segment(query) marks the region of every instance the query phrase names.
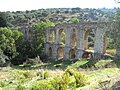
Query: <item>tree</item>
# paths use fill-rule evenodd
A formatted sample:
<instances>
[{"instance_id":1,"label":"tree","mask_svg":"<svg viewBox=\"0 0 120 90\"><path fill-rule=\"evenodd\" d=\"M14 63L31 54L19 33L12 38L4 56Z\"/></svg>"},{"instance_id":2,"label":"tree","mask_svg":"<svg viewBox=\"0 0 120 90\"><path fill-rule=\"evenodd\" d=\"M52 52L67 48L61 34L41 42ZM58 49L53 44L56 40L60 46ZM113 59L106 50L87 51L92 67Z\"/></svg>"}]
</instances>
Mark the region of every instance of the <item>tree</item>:
<instances>
[{"instance_id":1,"label":"tree","mask_svg":"<svg viewBox=\"0 0 120 90\"><path fill-rule=\"evenodd\" d=\"M54 23L50 21L45 21L47 22L40 22L34 25L34 29L33 40L33 50L35 54L35 55L42 54L44 53L44 49L45 37L45 30L44 29L49 26L54 26L55 24Z\"/></svg>"},{"instance_id":2,"label":"tree","mask_svg":"<svg viewBox=\"0 0 120 90\"><path fill-rule=\"evenodd\" d=\"M115 19L113 23L113 27L111 31L111 36L113 39L115 44L116 50L117 55L120 57L120 39L119 41L120 37L120 10L119 8L115 17Z\"/></svg>"},{"instance_id":3,"label":"tree","mask_svg":"<svg viewBox=\"0 0 120 90\"><path fill-rule=\"evenodd\" d=\"M6 14L4 12L0 12L0 27L7 27L7 23Z\"/></svg>"},{"instance_id":4,"label":"tree","mask_svg":"<svg viewBox=\"0 0 120 90\"><path fill-rule=\"evenodd\" d=\"M0 28L0 50L1 48L5 55L6 55L10 58L8 59L12 59L14 55L15 57L18 51L19 53L21 51L23 47L21 47L21 45L24 39L24 37L22 33L16 30L12 30L8 28ZM20 47L20 51L19 49Z\"/></svg>"}]
</instances>

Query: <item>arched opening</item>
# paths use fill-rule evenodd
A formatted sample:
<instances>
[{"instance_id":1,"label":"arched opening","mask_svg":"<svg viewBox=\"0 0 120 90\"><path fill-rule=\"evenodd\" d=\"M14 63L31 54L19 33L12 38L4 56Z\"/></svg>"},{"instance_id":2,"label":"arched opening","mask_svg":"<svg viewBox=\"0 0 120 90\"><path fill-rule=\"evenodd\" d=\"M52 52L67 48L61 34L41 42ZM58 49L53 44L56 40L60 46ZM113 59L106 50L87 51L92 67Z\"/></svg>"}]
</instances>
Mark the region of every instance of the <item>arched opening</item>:
<instances>
[{"instance_id":1,"label":"arched opening","mask_svg":"<svg viewBox=\"0 0 120 90\"><path fill-rule=\"evenodd\" d=\"M76 47L76 39L77 41L76 36L76 32L74 28L71 35L71 47L74 48Z\"/></svg>"},{"instance_id":2,"label":"arched opening","mask_svg":"<svg viewBox=\"0 0 120 90\"><path fill-rule=\"evenodd\" d=\"M64 29L60 29L58 35L58 41L60 45L65 46L65 41L66 35Z\"/></svg>"},{"instance_id":3,"label":"arched opening","mask_svg":"<svg viewBox=\"0 0 120 90\"><path fill-rule=\"evenodd\" d=\"M85 32L84 41L84 49L87 50L93 50L94 46L95 36L93 31L92 30L88 30Z\"/></svg>"},{"instance_id":4,"label":"arched opening","mask_svg":"<svg viewBox=\"0 0 120 90\"><path fill-rule=\"evenodd\" d=\"M104 37L103 45L104 43L104 47L103 50L104 48L103 53L111 54L109 55L115 55L116 54L115 45L113 38L112 39L109 32L107 32L105 33L103 39Z\"/></svg>"},{"instance_id":5,"label":"arched opening","mask_svg":"<svg viewBox=\"0 0 120 90\"><path fill-rule=\"evenodd\" d=\"M76 51L73 49L72 48L69 52L69 56L72 60L73 59L76 57Z\"/></svg>"},{"instance_id":6,"label":"arched opening","mask_svg":"<svg viewBox=\"0 0 120 90\"><path fill-rule=\"evenodd\" d=\"M52 48L50 46L49 51L49 57L52 58Z\"/></svg>"},{"instance_id":7,"label":"arched opening","mask_svg":"<svg viewBox=\"0 0 120 90\"><path fill-rule=\"evenodd\" d=\"M58 55L58 59L61 60L59 59L63 59L64 53L63 47L59 47L57 51Z\"/></svg>"},{"instance_id":8,"label":"arched opening","mask_svg":"<svg viewBox=\"0 0 120 90\"><path fill-rule=\"evenodd\" d=\"M54 31L52 29L50 32L49 38L49 42L52 43L54 42L54 36L55 38Z\"/></svg>"},{"instance_id":9,"label":"arched opening","mask_svg":"<svg viewBox=\"0 0 120 90\"><path fill-rule=\"evenodd\" d=\"M24 33L26 36L27 32L26 29Z\"/></svg>"}]
</instances>

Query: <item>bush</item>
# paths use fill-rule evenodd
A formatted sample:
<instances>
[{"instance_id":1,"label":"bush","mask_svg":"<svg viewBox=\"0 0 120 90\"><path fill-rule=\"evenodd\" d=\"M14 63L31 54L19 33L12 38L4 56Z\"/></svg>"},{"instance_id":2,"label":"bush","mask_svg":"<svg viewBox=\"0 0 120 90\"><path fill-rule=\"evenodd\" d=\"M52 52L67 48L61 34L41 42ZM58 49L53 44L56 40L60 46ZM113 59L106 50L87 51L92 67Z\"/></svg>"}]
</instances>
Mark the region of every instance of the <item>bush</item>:
<instances>
[{"instance_id":1,"label":"bush","mask_svg":"<svg viewBox=\"0 0 120 90\"><path fill-rule=\"evenodd\" d=\"M69 78L69 74L68 73L64 73L62 77L58 77L54 78L51 82L51 84L55 90L67 90L67 88L69 84L70 79Z\"/></svg>"},{"instance_id":2,"label":"bush","mask_svg":"<svg viewBox=\"0 0 120 90\"><path fill-rule=\"evenodd\" d=\"M4 81L0 81L0 87L5 87L5 82Z\"/></svg>"},{"instance_id":3,"label":"bush","mask_svg":"<svg viewBox=\"0 0 120 90\"><path fill-rule=\"evenodd\" d=\"M61 86L63 86L63 89L62 90L68 89L67 88L70 81L69 74L70 73L67 73L65 72L62 77L62 79L63 83L61 84L65 84Z\"/></svg>"},{"instance_id":4,"label":"bush","mask_svg":"<svg viewBox=\"0 0 120 90\"><path fill-rule=\"evenodd\" d=\"M14 65L18 65L22 64L24 64L22 63L26 61L26 57L21 54L20 54L16 56L11 60L11 63Z\"/></svg>"},{"instance_id":5,"label":"bush","mask_svg":"<svg viewBox=\"0 0 120 90\"><path fill-rule=\"evenodd\" d=\"M64 71L68 73L69 73L70 76L72 76L76 70L75 68L69 67Z\"/></svg>"},{"instance_id":6,"label":"bush","mask_svg":"<svg viewBox=\"0 0 120 90\"><path fill-rule=\"evenodd\" d=\"M79 72L74 72L74 74L73 74L76 81L76 83L77 87L81 87L86 85L87 84L87 80L84 75L83 75Z\"/></svg>"},{"instance_id":7,"label":"bush","mask_svg":"<svg viewBox=\"0 0 120 90\"><path fill-rule=\"evenodd\" d=\"M84 75L83 75L74 68L70 67L68 68L64 71L70 74L68 75L74 76L75 80L76 86L79 87L85 86L87 84L87 80ZM72 83L74 84L74 82ZM75 85L74 85L74 86L75 86Z\"/></svg>"},{"instance_id":8,"label":"bush","mask_svg":"<svg viewBox=\"0 0 120 90\"><path fill-rule=\"evenodd\" d=\"M39 81L35 83L30 87L30 89L28 90L55 90L49 82L45 81Z\"/></svg>"},{"instance_id":9,"label":"bush","mask_svg":"<svg viewBox=\"0 0 120 90\"><path fill-rule=\"evenodd\" d=\"M43 79L47 79L49 76L49 72L47 71L43 71L45 72L37 72L36 75L41 77L39 78L42 80Z\"/></svg>"},{"instance_id":10,"label":"bush","mask_svg":"<svg viewBox=\"0 0 120 90\"><path fill-rule=\"evenodd\" d=\"M28 71L24 71L26 72L23 72L23 76L26 78L32 78L33 76L32 72Z\"/></svg>"},{"instance_id":11,"label":"bush","mask_svg":"<svg viewBox=\"0 0 120 90\"><path fill-rule=\"evenodd\" d=\"M51 84L55 90L63 90L61 84L62 86L61 82L62 84L61 79L63 78L59 77L55 77L57 78L53 78L53 80L51 80Z\"/></svg>"},{"instance_id":12,"label":"bush","mask_svg":"<svg viewBox=\"0 0 120 90\"><path fill-rule=\"evenodd\" d=\"M18 84L15 90L26 90L25 86L24 86L20 84Z\"/></svg>"},{"instance_id":13,"label":"bush","mask_svg":"<svg viewBox=\"0 0 120 90\"><path fill-rule=\"evenodd\" d=\"M42 63L40 59L37 57L34 59L29 58L26 60L26 64L35 65L41 63Z\"/></svg>"},{"instance_id":14,"label":"bush","mask_svg":"<svg viewBox=\"0 0 120 90\"><path fill-rule=\"evenodd\" d=\"M49 77L49 73L50 72L46 71L44 73L44 79L47 79Z\"/></svg>"}]
</instances>

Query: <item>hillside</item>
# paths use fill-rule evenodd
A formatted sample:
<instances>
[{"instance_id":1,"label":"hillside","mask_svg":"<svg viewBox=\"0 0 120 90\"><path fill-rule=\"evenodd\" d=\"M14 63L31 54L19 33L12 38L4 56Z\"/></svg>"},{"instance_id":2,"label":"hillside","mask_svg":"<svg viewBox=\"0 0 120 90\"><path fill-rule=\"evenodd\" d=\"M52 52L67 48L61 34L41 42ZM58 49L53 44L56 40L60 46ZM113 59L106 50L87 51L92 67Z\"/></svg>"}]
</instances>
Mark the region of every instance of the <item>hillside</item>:
<instances>
[{"instance_id":1,"label":"hillside","mask_svg":"<svg viewBox=\"0 0 120 90\"><path fill-rule=\"evenodd\" d=\"M72 18L76 18L80 20L81 22L84 21L97 21L103 18L107 19L106 20L110 17L112 17L116 10L117 9L108 9L104 8L100 9L91 9L85 8L87 9L75 8L52 8L48 9L41 9L37 10L25 11L7 12L6 11L8 23L10 27L13 27L16 28L14 27L19 26L19 23L27 23L31 24L31 23L33 24L40 21L45 21L50 20L51 22L58 23L70 23L72 19Z\"/></svg>"}]
</instances>

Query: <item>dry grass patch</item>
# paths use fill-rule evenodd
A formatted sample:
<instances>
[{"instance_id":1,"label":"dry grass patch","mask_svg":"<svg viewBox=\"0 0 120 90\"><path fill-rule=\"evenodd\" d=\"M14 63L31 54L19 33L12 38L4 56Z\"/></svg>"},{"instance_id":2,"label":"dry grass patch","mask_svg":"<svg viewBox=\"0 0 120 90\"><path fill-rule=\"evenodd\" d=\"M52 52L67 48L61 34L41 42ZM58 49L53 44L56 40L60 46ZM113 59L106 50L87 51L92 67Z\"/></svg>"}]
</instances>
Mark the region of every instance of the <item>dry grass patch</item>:
<instances>
[{"instance_id":1,"label":"dry grass patch","mask_svg":"<svg viewBox=\"0 0 120 90\"><path fill-rule=\"evenodd\" d=\"M116 50L114 49L110 49L106 50L106 53L111 55L115 55L116 54Z\"/></svg>"},{"instance_id":2,"label":"dry grass patch","mask_svg":"<svg viewBox=\"0 0 120 90\"><path fill-rule=\"evenodd\" d=\"M55 69L57 70L49 70L50 77L54 77L63 75L64 71L60 69Z\"/></svg>"},{"instance_id":3,"label":"dry grass patch","mask_svg":"<svg viewBox=\"0 0 120 90\"><path fill-rule=\"evenodd\" d=\"M11 77L11 76L10 72L4 72L0 71L0 80L3 80Z\"/></svg>"}]
</instances>

